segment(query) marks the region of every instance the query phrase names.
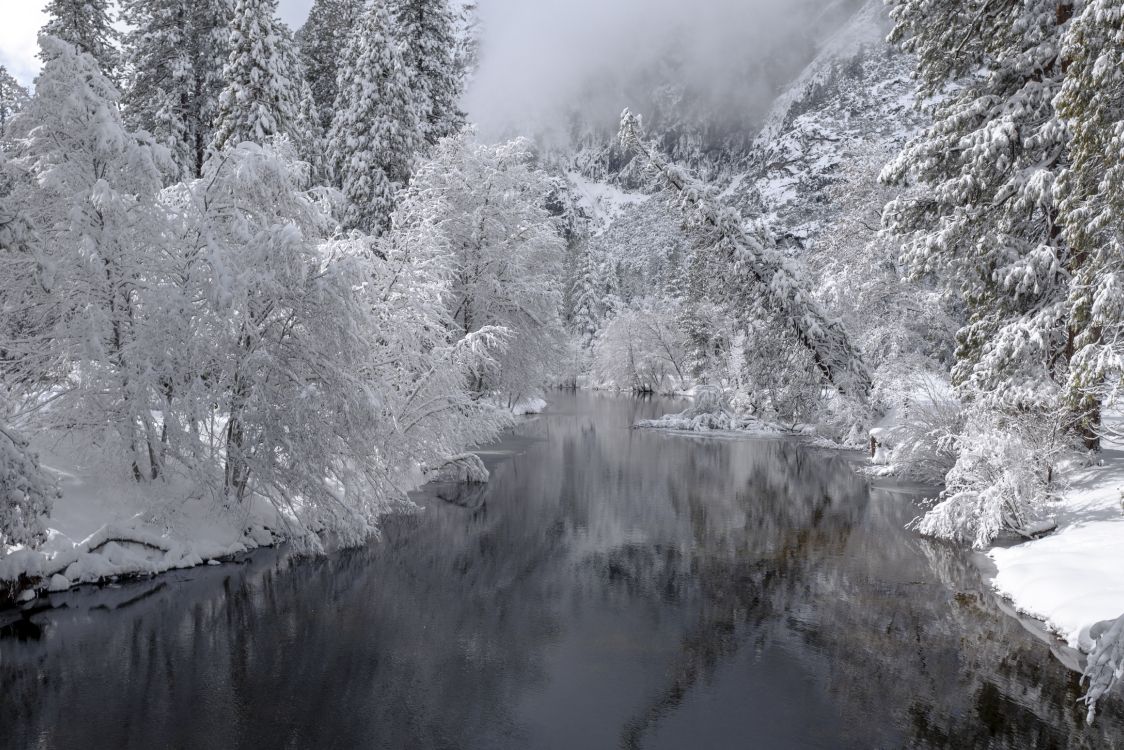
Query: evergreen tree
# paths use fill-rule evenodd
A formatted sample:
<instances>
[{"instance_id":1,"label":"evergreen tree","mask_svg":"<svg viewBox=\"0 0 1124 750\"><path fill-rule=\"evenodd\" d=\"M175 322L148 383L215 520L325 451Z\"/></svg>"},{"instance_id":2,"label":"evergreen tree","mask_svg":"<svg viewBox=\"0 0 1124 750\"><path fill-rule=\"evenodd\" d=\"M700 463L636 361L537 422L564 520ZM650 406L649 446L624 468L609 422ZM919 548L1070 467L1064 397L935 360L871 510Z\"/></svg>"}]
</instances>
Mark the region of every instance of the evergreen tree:
<instances>
[{"instance_id":1,"label":"evergreen tree","mask_svg":"<svg viewBox=\"0 0 1124 750\"><path fill-rule=\"evenodd\" d=\"M0 64L0 140L11 118L25 106L31 96L25 87L21 86L15 78L10 75L5 67Z\"/></svg>"},{"instance_id":2,"label":"evergreen tree","mask_svg":"<svg viewBox=\"0 0 1124 750\"><path fill-rule=\"evenodd\" d=\"M1124 275L1120 264L1124 254L1124 3L1119 0L1092 0L1073 22L1061 54L1067 63L1066 78L1056 102L1059 114L1067 123L1071 137L1069 149L1071 163L1059 180L1060 208L1075 270L1069 298L1073 353L1066 390L1066 403L1076 415L1079 429L1092 447L1100 428L1101 402L1124 369L1124 355L1119 342L1124 341Z\"/></svg>"},{"instance_id":3,"label":"evergreen tree","mask_svg":"<svg viewBox=\"0 0 1124 750\"><path fill-rule=\"evenodd\" d=\"M227 61L223 71L224 87L220 95L210 150L214 152L244 141L263 143L273 135L289 135L295 143L302 139L300 119L302 83L297 73L296 56L288 30L275 16L277 0L236 0Z\"/></svg>"},{"instance_id":4,"label":"evergreen tree","mask_svg":"<svg viewBox=\"0 0 1124 750\"><path fill-rule=\"evenodd\" d=\"M964 389L1002 407L1049 409L1055 401L1065 369L1067 269L1071 262L1061 231L1054 186L1066 152L1066 129L1054 115L1052 101L1061 85L1060 38L1073 6L1056 0L1009 1L997 9L993 0L895 0L891 14L895 24L891 39L916 56L921 98L940 94L931 112L932 121L881 174L885 182L915 181L928 187L892 201L884 211L884 225L905 240L902 257L916 276L933 274L963 298L968 323L958 332L953 381Z\"/></svg>"},{"instance_id":5,"label":"evergreen tree","mask_svg":"<svg viewBox=\"0 0 1124 750\"><path fill-rule=\"evenodd\" d=\"M599 318L598 311L601 300L597 287L597 273L598 267L587 243L583 243L579 250L580 254L577 262L572 292L572 313L570 323L572 332L577 335L583 348L588 349L592 344L598 329Z\"/></svg>"},{"instance_id":6,"label":"evergreen tree","mask_svg":"<svg viewBox=\"0 0 1124 750\"><path fill-rule=\"evenodd\" d=\"M458 42L455 19L447 0L393 0L393 11L399 35L404 44L404 61L413 81L414 88L420 98L422 129L426 142L431 145L461 129L465 122L465 114L458 109L462 86L462 75L457 61Z\"/></svg>"},{"instance_id":7,"label":"evergreen tree","mask_svg":"<svg viewBox=\"0 0 1124 750\"><path fill-rule=\"evenodd\" d=\"M50 0L45 9L49 19L40 32L55 37L74 45L81 51L88 53L96 60L102 72L112 79L119 73L120 59L116 45L118 36L109 10L110 0ZM47 49L42 49L40 55L46 61Z\"/></svg>"},{"instance_id":8,"label":"evergreen tree","mask_svg":"<svg viewBox=\"0 0 1124 750\"><path fill-rule=\"evenodd\" d=\"M307 19L297 35L301 57L322 128L327 132L333 119L337 88L337 79L341 57L363 12L364 0L314 0Z\"/></svg>"},{"instance_id":9,"label":"evergreen tree","mask_svg":"<svg viewBox=\"0 0 1124 750\"><path fill-rule=\"evenodd\" d=\"M286 131L300 159L311 166L314 179L319 182L325 170L323 151L325 135L320 123L320 117L310 84L305 74L305 68L300 58L296 40L287 26L279 23L279 31L282 37L281 52L281 69L284 77L289 83L288 94L293 100L294 115Z\"/></svg>"},{"instance_id":10,"label":"evergreen tree","mask_svg":"<svg viewBox=\"0 0 1124 750\"><path fill-rule=\"evenodd\" d=\"M222 72L230 36L228 28L230 9L228 0L123 0L123 16L132 28L126 37L126 53L131 74L123 98L126 120L131 127L148 131L160 142L168 146L181 175L191 177L199 175L212 135L211 123L216 115L219 95L222 89Z\"/></svg>"},{"instance_id":11,"label":"evergreen tree","mask_svg":"<svg viewBox=\"0 0 1124 750\"><path fill-rule=\"evenodd\" d=\"M394 34L393 22L384 3L372 3L364 14L341 63L334 109L336 114L328 138L328 155L334 167L336 179L349 203L344 222L347 227L375 233L387 228L394 205L394 195L409 179L413 157L421 142L416 101Z\"/></svg>"}]
</instances>

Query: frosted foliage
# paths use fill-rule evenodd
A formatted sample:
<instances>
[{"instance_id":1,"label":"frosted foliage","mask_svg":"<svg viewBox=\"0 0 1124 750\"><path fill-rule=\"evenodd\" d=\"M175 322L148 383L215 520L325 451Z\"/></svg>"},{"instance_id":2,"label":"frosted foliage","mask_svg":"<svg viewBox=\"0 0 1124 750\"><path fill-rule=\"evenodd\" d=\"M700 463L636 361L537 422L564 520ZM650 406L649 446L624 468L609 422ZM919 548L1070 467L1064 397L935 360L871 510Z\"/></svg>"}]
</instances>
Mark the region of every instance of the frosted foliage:
<instances>
[{"instance_id":1,"label":"frosted foliage","mask_svg":"<svg viewBox=\"0 0 1124 750\"><path fill-rule=\"evenodd\" d=\"M1070 259L1059 232L1055 186L1065 150L1066 128L1054 114L1052 102L1060 87L1059 46L1066 16L1056 0L1006 4L1001 12L993 12L991 0L956 1L893 0L891 14L895 24L891 39L916 56L922 96L941 94L930 107L931 123L883 170L882 179L892 183L912 181L926 188L891 200L883 214L884 226L904 240L903 257L914 276L934 275L962 296L969 318L958 333L953 382L970 385L991 401L1018 407L1048 408L1055 401L1066 338L1066 273Z\"/></svg>"},{"instance_id":2,"label":"frosted foliage","mask_svg":"<svg viewBox=\"0 0 1124 750\"><path fill-rule=\"evenodd\" d=\"M1121 288L1120 258L1124 252L1124 31L1124 4L1118 0L1091 0L1077 16L1065 38L1063 55L1069 62L1056 106L1070 133L1070 165L1060 176L1058 186L1065 236L1077 261L1069 298L1070 320L1076 334L1065 399L1088 432L1100 429L1099 404L1106 398L1115 396L1113 388L1124 368L1124 352L1121 348L1124 331L1124 292Z\"/></svg>"},{"instance_id":3,"label":"frosted foliage","mask_svg":"<svg viewBox=\"0 0 1124 750\"><path fill-rule=\"evenodd\" d=\"M130 71L124 91L123 104L126 120L130 127L146 130L170 149L180 177L189 179L200 174L207 147L212 137L212 121L218 108L218 98L223 86L222 73L230 39L228 26L231 9L228 0L127 0L122 3L123 15L131 27L125 39L125 49Z\"/></svg>"},{"instance_id":4,"label":"frosted foliage","mask_svg":"<svg viewBox=\"0 0 1124 750\"><path fill-rule=\"evenodd\" d=\"M307 122L302 116L301 102L304 85L297 55L291 36L276 18L276 0L234 0L228 55L222 76L224 85L219 97L211 146L212 153L245 141L261 144L272 135L286 134L301 148L305 146Z\"/></svg>"},{"instance_id":5,"label":"frosted foliage","mask_svg":"<svg viewBox=\"0 0 1124 750\"><path fill-rule=\"evenodd\" d=\"M411 78L411 84L419 100L420 125L426 142L431 145L459 131L465 125L465 114L459 110L463 74L455 54L457 45L455 18L448 0L390 0L390 5L403 47L403 62Z\"/></svg>"},{"instance_id":6,"label":"frosted foliage","mask_svg":"<svg viewBox=\"0 0 1124 750\"><path fill-rule=\"evenodd\" d=\"M344 222L347 227L377 233L387 229L397 193L409 180L415 151L421 146L420 115L419 105L395 37L392 19L384 3L374 3L367 8L341 62L336 86L335 115L328 138L329 158L348 204Z\"/></svg>"},{"instance_id":7,"label":"frosted foliage","mask_svg":"<svg viewBox=\"0 0 1124 750\"><path fill-rule=\"evenodd\" d=\"M37 457L29 448L27 442L9 427L0 425L0 551L6 545L33 544L41 540L45 533L44 520L49 514L58 491L52 480L48 478L40 466Z\"/></svg>"},{"instance_id":8,"label":"frosted foliage","mask_svg":"<svg viewBox=\"0 0 1124 750\"><path fill-rule=\"evenodd\" d=\"M755 310L776 315L811 355L816 368L832 386L860 401L866 401L870 392L870 375L841 322L827 314L811 294L808 281L800 270L779 252L767 228L758 222L747 225L739 214L684 170L674 165L653 145L645 141L639 118L626 110L622 116L620 137L623 145L639 154L679 197L681 207L694 228L706 236L716 261L733 274L733 283L729 283L722 300L743 314Z\"/></svg>"},{"instance_id":9,"label":"frosted foliage","mask_svg":"<svg viewBox=\"0 0 1124 750\"><path fill-rule=\"evenodd\" d=\"M1114 621L1111 621L1097 639L1095 647L1089 656L1082 680L1089 686L1083 700L1088 708L1087 719L1091 722L1094 718L1096 705L1112 688L1119 681L1124 678L1124 615Z\"/></svg>"},{"instance_id":10,"label":"frosted foliage","mask_svg":"<svg viewBox=\"0 0 1124 750\"><path fill-rule=\"evenodd\" d=\"M938 503L914 524L922 534L984 549L1000 535L1011 533L1027 537L1048 525L1054 499L1051 485L1052 467L1057 458L1057 423L1043 422L1035 415L1016 416L976 410L970 416L961 434L956 437L957 460L945 479L946 487Z\"/></svg>"},{"instance_id":11,"label":"frosted foliage","mask_svg":"<svg viewBox=\"0 0 1124 750\"><path fill-rule=\"evenodd\" d=\"M688 343L678 325L676 306L666 303L658 306L638 306L622 310L609 320L594 347L593 375L596 382L631 391L665 393L685 386Z\"/></svg>"},{"instance_id":12,"label":"frosted foliage","mask_svg":"<svg viewBox=\"0 0 1124 750\"><path fill-rule=\"evenodd\" d=\"M475 385L478 392L496 391L513 400L537 393L563 353L564 334L560 318L561 296L557 282L565 246L545 205L554 185L547 175L532 166L528 142L521 139L496 145L481 145L462 135L439 142L430 159L420 165L394 217L394 233L417 261L440 269L448 286L447 307L458 336L469 336L483 329L499 328L506 332L510 342L494 370L478 372Z\"/></svg>"},{"instance_id":13,"label":"frosted foliage","mask_svg":"<svg viewBox=\"0 0 1124 750\"><path fill-rule=\"evenodd\" d=\"M20 85L8 72L4 66L0 65L0 140L5 130L12 117L25 106L30 97L27 89Z\"/></svg>"},{"instance_id":14,"label":"frosted foliage","mask_svg":"<svg viewBox=\"0 0 1124 750\"><path fill-rule=\"evenodd\" d=\"M322 129L327 131L335 114L334 106L337 92L336 81L343 52L365 6L363 0L314 0L305 23L300 29L297 36L301 61L304 67L312 98L315 104Z\"/></svg>"},{"instance_id":15,"label":"frosted foliage","mask_svg":"<svg viewBox=\"0 0 1124 750\"><path fill-rule=\"evenodd\" d=\"M143 336L141 309L153 302L153 288L147 281L161 255L163 212L156 203L163 152L128 133L121 124L115 90L92 57L53 37L41 37L47 61L37 81L36 96L11 125L17 143L12 166L20 172L12 193L12 204L35 229L34 241L22 253L18 247L5 249L4 267L10 272L0 292L5 310L19 311L13 328L0 331L13 339L3 347L11 358L4 375L30 398L50 394L50 407L42 417L49 424L77 429L108 430L134 457L134 471L139 471L144 443L155 439L157 428L149 412L148 389L157 387L139 342Z\"/></svg>"},{"instance_id":16,"label":"frosted foliage","mask_svg":"<svg viewBox=\"0 0 1124 750\"><path fill-rule=\"evenodd\" d=\"M468 396L469 375L490 366L501 341L486 331L461 343L446 338L440 283L397 259L380 260L366 237L324 241L331 224L318 203L299 189L305 169L284 139L264 148L247 143L211 158L202 179L191 187L184 233L199 244L191 257L191 284L181 292L182 305L206 299L194 318L170 314L167 326L190 326L174 337L187 342L176 365L176 393L182 393L170 443L178 446L184 464L202 456L222 464L222 494L233 502L253 494L265 495L294 523L296 536L315 546L326 531L344 542L358 542L373 531L376 520L417 481L419 469L494 436L505 420Z\"/></svg>"},{"instance_id":17,"label":"frosted foliage","mask_svg":"<svg viewBox=\"0 0 1124 750\"><path fill-rule=\"evenodd\" d=\"M116 44L118 33L114 26L114 20L110 14L110 0L50 0L44 9L48 19L40 33L58 38L91 55L104 75L113 78L119 71L120 62ZM45 60L55 53L52 48L44 47L41 53Z\"/></svg>"}]
</instances>

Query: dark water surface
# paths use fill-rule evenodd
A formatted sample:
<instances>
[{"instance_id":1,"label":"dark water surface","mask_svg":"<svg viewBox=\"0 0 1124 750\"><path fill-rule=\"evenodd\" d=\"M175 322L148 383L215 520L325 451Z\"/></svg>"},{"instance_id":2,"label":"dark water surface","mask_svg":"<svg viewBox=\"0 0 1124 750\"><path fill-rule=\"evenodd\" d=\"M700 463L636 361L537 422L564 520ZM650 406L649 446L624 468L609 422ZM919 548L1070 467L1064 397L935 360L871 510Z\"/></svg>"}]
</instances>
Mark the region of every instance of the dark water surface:
<instances>
[{"instance_id":1,"label":"dark water surface","mask_svg":"<svg viewBox=\"0 0 1124 750\"><path fill-rule=\"evenodd\" d=\"M631 422L670 410L667 403L553 393L551 412L524 425L489 458L494 479L484 490L423 498L424 512L389 519L382 540L364 549L309 561L266 550L243 564L197 569L115 588L77 590L50 598L55 607L0 629L0 746L16 748L899 748L1124 748L1124 701L1116 694L1092 728L1084 724L1077 677L1052 658L1047 647L1000 611L965 554L920 540L901 527L915 512L911 494L872 488L838 455L777 440L731 441L629 430Z\"/></svg>"}]
</instances>

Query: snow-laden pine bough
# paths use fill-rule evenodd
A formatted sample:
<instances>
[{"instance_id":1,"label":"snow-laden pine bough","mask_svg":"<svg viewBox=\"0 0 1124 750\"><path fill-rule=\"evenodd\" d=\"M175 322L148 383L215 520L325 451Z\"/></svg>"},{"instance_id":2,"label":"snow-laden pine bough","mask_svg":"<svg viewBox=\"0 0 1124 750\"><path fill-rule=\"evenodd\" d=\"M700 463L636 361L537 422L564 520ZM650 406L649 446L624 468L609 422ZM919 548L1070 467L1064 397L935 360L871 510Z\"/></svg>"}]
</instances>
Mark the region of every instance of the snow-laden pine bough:
<instances>
[{"instance_id":1,"label":"snow-laden pine bough","mask_svg":"<svg viewBox=\"0 0 1124 750\"><path fill-rule=\"evenodd\" d=\"M826 313L808 290L799 273L777 249L771 232L762 223L754 223L751 232L737 211L725 204L717 194L683 168L674 164L656 146L645 139L640 118L627 109L622 114L619 136L622 145L638 154L680 197L679 205L691 225L701 229L713 238L714 251L723 255L733 269L737 294L759 293L767 309L778 314L787 322L796 338L808 351L824 379L841 393L864 403L868 402L872 386L870 374L841 322Z\"/></svg>"},{"instance_id":2,"label":"snow-laden pine bough","mask_svg":"<svg viewBox=\"0 0 1124 750\"><path fill-rule=\"evenodd\" d=\"M1083 683L1088 683L1088 690L1082 698L1088 709L1087 720L1091 722L1094 718L1097 702L1119 681L1124 678L1124 615L1113 621L1101 624L1107 626L1097 639L1096 645L1090 654L1083 677Z\"/></svg>"}]
</instances>

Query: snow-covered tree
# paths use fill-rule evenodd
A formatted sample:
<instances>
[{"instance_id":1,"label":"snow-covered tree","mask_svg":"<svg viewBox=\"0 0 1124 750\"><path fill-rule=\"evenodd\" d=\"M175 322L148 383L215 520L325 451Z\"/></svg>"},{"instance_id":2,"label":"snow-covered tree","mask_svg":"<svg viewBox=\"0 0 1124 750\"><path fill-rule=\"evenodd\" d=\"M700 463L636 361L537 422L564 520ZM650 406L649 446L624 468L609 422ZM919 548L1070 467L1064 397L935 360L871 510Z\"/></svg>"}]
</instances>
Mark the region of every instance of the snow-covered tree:
<instances>
[{"instance_id":1,"label":"snow-covered tree","mask_svg":"<svg viewBox=\"0 0 1124 750\"><path fill-rule=\"evenodd\" d=\"M671 163L654 145L646 141L638 118L626 109L622 117L620 139L623 145L637 153L679 197L681 207L694 227L704 234L708 251L705 261L716 266L712 279L721 281L724 288L718 292L739 315L775 316L810 354L814 365L827 381L840 391L863 402L870 396L871 380L860 354L854 346L842 324L827 314L811 294L806 279L777 249L767 228L758 221L747 227L741 216L687 172Z\"/></svg>"},{"instance_id":2,"label":"snow-covered tree","mask_svg":"<svg viewBox=\"0 0 1124 750\"><path fill-rule=\"evenodd\" d=\"M889 202L883 213L883 226L903 240L903 261L914 278L933 277L947 286L963 307L966 321L957 334L952 379L962 399L971 405L963 432L955 438L959 458L949 474L944 498L918 525L923 533L983 545L1002 532L1032 533L1052 490L1052 465L1066 437L1058 410L1075 331L1069 325L1069 283L1083 259L1072 253L1064 235L1056 185L1067 158L1068 130L1053 108L1066 71L1059 50L1074 4L1055 0L997 4L989 0L967 3L894 0L891 13L895 26L890 39L916 56L920 99L928 100L930 122L883 171L881 178L891 184L912 183L920 187Z\"/></svg>"},{"instance_id":3,"label":"snow-covered tree","mask_svg":"<svg viewBox=\"0 0 1124 750\"><path fill-rule=\"evenodd\" d=\"M1106 627L1095 626L1092 634L1096 639L1096 645L1090 654L1083 676L1083 683L1089 684L1086 694L1082 699L1087 705L1087 719L1091 722L1094 717L1097 703L1109 692L1116 683L1124 679L1124 614L1115 620L1102 624Z\"/></svg>"},{"instance_id":4,"label":"snow-covered tree","mask_svg":"<svg viewBox=\"0 0 1124 750\"><path fill-rule=\"evenodd\" d=\"M229 0L123 0L122 15L129 25L124 48L130 74L122 99L127 125L148 131L160 143L168 146L181 176L188 178L199 176L212 134L212 122L217 113L218 99L223 86L223 65L228 55L230 8Z\"/></svg>"},{"instance_id":5,"label":"snow-covered tree","mask_svg":"<svg viewBox=\"0 0 1124 750\"><path fill-rule=\"evenodd\" d=\"M498 392L513 400L534 394L542 385L561 352L563 336L560 315L561 296L557 286L565 245L544 203L555 186L550 178L532 164L528 141L521 139L497 145L481 145L464 135L442 141L418 169L394 217L394 235L401 235L415 246L416 261L441 267L449 287L447 305L459 339L500 327L510 336L497 370L477 373L475 387L478 392ZM411 239L424 229L421 239Z\"/></svg>"},{"instance_id":6,"label":"snow-covered tree","mask_svg":"<svg viewBox=\"0 0 1124 750\"><path fill-rule=\"evenodd\" d=\"M312 532L329 531L347 544L363 540L374 528L374 521L419 480L421 466L436 465L474 441L491 439L504 421L483 405L474 402L468 389L471 373L488 368L498 337L488 330L462 344L449 339L440 283L409 262L383 261L365 236L325 242L333 224L318 202L302 189L307 169L284 137L262 147L246 142L209 158L202 179L167 196L184 210L182 278L190 279L188 293L180 296L192 315L169 314L169 327L180 324L174 425L178 434L170 439L186 464L201 456L221 465L221 492L232 505L256 495L266 497L294 522L296 534L309 544L319 544Z\"/></svg>"},{"instance_id":7,"label":"snow-covered tree","mask_svg":"<svg viewBox=\"0 0 1124 750\"><path fill-rule=\"evenodd\" d=\"M277 0L235 0L228 58L223 70L224 86L219 98L210 150L217 153L227 146L247 141L262 144L272 135L289 134L298 145L305 137L306 123L301 118L303 82L298 74L297 56L290 33L276 17Z\"/></svg>"},{"instance_id":8,"label":"snow-covered tree","mask_svg":"<svg viewBox=\"0 0 1124 750\"><path fill-rule=\"evenodd\" d=\"M44 10L49 19L40 33L58 38L91 55L97 62L103 74L112 79L120 72L120 55L117 47L118 33L113 24L114 20L110 12L111 0L50 0ZM46 61L51 53L50 48L41 48L40 56Z\"/></svg>"},{"instance_id":9,"label":"snow-covered tree","mask_svg":"<svg viewBox=\"0 0 1124 750\"><path fill-rule=\"evenodd\" d=\"M326 131L330 128L335 112L337 78L343 53L362 14L365 4L363 0L314 0L305 23L297 33L300 55L318 112L322 129Z\"/></svg>"},{"instance_id":10,"label":"snow-covered tree","mask_svg":"<svg viewBox=\"0 0 1124 750\"><path fill-rule=\"evenodd\" d=\"M340 65L334 117L328 139L328 156L334 167L337 181L349 203L344 222L347 227L375 233L383 231L388 225L396 194L408 181L415 153L422 144L417 93L411 89L411 79L404 65L395 34L394 23L385 3L378 2L370 5L364 13Z\"/></svg>"},{"instance_id":11,"label":"snow-covered tree","mask_svg":"<svg viewBox=\"0 0 1124 750\"><path fill-rule=\"evenodd\" d=\"M597 383L635 392L665 393L677 387L684 387L686 380L687 341L678 324L676 307L665 302L655 302L645 305L638 305L621 311L608 321L594 348L593 375Z\"/></svg>"},{"instance_id":12,"label":"snow-covered tree","mask_svg":"<svg viewBox=\"0 0 1124 750\"><path fill-rule=\"evenodd\" d=\"M9 248L3 264L10 274L2 289L4 310L19 310L23 335L0 347L9 353L5 375L29 402L49 392L51 406L41 414L46 427L104 432L119 442L137 478L158 474L158 429L151 415L153 384L137 343L152 289L162 236L163 212L156 203L163 153L129 133L122 124L115 89L93 57L54 37L42 36L45 64L36 82L36 95L11 125L16 144L14 163L25 175L13 183L12 204L35 228L36 236L30 252Z\"/></svg>"},{"instance_id":13,"label":"snow-covered tree","mask_svg":"<svg viewBox=\"0 0 1124 750\"><path fill-rule=\"evenodd\" d=\"M1059 178L1060 210L1065 229L1063 235L1072 256L1073 276L1070 289L1069 308L1073 352L1066 387L1066 402L1076 416L1078 429L1092 446L1101 429L1100 408L1124 369L1124 276L1120 262L1124 255L1124 4L1118 0L1091 0L1071 24L1061 54L1066 63L1065 79L1055 103L1069 130L1069 165Z\"/></svg>"},{"instance_id":14,"label":"snow-covered tree","mask_svg":"<svg viewBox=\"0 0 1124 750\"><path fill-rule=\"evenodd\" d=\"M426 141L431 146L441 139L459 131L465 125L465 114L458 109L463 83L462 72L457 63L458 39L456 32L456 20L447 0L390 0L399 38L403 44L403 60L418 98L420 108L421 128Z\"/></svg>"},{"instance_id":15,"label":"snow-covered tree","mask_svg":"<svg viewBox=\"0 0 1124 750\"><path fill-rule=\"evenodd\" d=\"M289 82L288 95L293 98L294 117L285 131L300 158L312 166L312 180L320 185L325 183L327 163L324 157L325 133L320 124L320 117L310 84L307 79L295 38L287 26L279 23L279 32L284 42L280 45L281 57L281 69L285 78Z\"/></svg>"},{"instance_id":16,"label":"snow-covered tree","mask_svg":"<svg viewBox=\"0 0 1124 750\"><path fill-rule=\"evenodd\" d=\"M29 92L10 75L4 66L0 65L0 139L12 117L25 106L30 97Z\"/></svg>"},{"instance_id":17,"label":"snow-covered tree","mask_svg":"<svg viewBox=\"0 0 1124 750\"><path fill-rule=\"evenodd\" d=\"M588 245L584 243L580 245L571 293L571 302L570 329L578 338L583 349L589 349L599 328L599 310L601 301L597 288L597 278L598 266Z\"/></svg>"},{"instance_id":18,"label":"snow-covered tree","mask_svg":"<svg viewBox=\"0 0 1124 750\"><path fill-rule=\"evenodd\" d=\"M43 538L45 531L43 520L50 514L53 503L58 495L57 486L42 469L35 453L31 451L26 440L11 428L0 422L0 552L6 545L33 544Z\"/></svg>"},{"instance_id":19,"label":"snow-covered tree","mask_svg":"<svg viewBox=\"0 0 1124 750\"><path fill-rule=\"evenodd\" d=\"M954 1L893 0L891 14L895 24L891 39L916 56L921 98L934 97L930 122L882 172L884 182L915 182L927 188L898 197L887 205L882 218L887 229L904 239L903 258L914 276L934 275L960 295L967 312L967 324L958 332L953 381L983 399L1015 408L1051 408L1066 366L1067 273L1072 262L1061 231L1054 186L1066 153L1066 129L1054 114L1052 102L1059 90L1063 67L1058 54L1061 36L1073 5L1055 0L997 4L991 0Z\"/></svg>"}]
</instances>

